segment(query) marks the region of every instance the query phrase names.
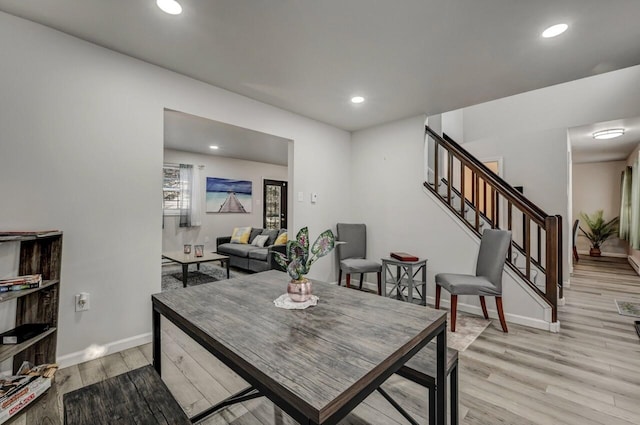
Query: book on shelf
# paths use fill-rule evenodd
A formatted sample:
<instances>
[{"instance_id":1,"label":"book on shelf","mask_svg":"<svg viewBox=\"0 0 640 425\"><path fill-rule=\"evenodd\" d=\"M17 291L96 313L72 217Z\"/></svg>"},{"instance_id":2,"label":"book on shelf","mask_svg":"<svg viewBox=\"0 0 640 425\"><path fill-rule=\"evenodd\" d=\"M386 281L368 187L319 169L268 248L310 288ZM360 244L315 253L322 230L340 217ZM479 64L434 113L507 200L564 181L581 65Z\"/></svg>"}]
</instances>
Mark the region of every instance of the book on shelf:
<instances>
[{"instance_id":1,"label":"book on shelf","mask_svg":"<svg viewBox=\"0 0 640 425\"><path fill-rule=\"evenodd\" d=\"M50 324L44 324L31 323L19 325L15 328L0 334L0 345L13 345L21 343L38 335L46 331L50 328Z\"/></svg>"},{"instance_id":2,"label":"book on shelf","mask_svg":"<svg viewBox=\"0 0 640 425\"><path fill-rule=\"evenodd\" d=\"M32 275L26 275L14 277L10 278L0 279L0 292L2 287L7 287L25 285L30 285L35 284L39 286L42 282L42 274L34 274Z\"/></svg>"},{"instance_id":3,"label":"book on shelf","mask_svg":"<svg viewBox=\"0 0 640 425\"><path fill-rule=\"evenodd\" d=\"M390 255L393 258L402 261L412 262L419 261L419 258L415 256L405 252L391 252Z\"/></svg>"},{"instance_id":4,"label":"book on shelf","mask_svg":"<svg viewBox=\"0 0 640 425\"><path fill-rule=\"evenodd\" d=\"M0 286L0 293L4 293L18 291L29 289L32 289L40 287L40 283L32 283L30 284L23 284L4 286Z\"/></svg>"}]
</instances>

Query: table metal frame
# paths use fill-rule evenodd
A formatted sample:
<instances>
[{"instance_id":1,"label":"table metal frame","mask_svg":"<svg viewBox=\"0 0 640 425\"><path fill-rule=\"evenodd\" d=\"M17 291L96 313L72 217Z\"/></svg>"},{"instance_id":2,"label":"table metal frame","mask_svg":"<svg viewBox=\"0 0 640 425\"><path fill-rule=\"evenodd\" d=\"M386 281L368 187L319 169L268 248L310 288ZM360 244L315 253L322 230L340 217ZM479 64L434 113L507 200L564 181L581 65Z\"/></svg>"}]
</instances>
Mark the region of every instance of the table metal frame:
<instances>
[{"instance_id":1,"label":"table metal frame","mask_svg":"<svg viewBox=\"0 0 640 425\"><path fill-rule=\"evenodd\" d=\"M379 373L368 385L364 386L340 408L323 421L317 422L276 392L271 390L261 381L260 376L255 376L244 369L235 361L233 354L223 343L214 339L180 315L152 296L153 309L152 314L153 336L152 347L154 368L161 376L161 316L165 317L190 337L250 384L250 386L206 410L190 418L191 422L195 423L229 405L259 397L265 396L300 424L320 425L335 425L341 420L392 375L398 371L406 362L435 337L437 342L436 371L435 424L440 425L446 425L447 389L446 318L423 340L387 368Z\"/></svg>"}]
</instances>

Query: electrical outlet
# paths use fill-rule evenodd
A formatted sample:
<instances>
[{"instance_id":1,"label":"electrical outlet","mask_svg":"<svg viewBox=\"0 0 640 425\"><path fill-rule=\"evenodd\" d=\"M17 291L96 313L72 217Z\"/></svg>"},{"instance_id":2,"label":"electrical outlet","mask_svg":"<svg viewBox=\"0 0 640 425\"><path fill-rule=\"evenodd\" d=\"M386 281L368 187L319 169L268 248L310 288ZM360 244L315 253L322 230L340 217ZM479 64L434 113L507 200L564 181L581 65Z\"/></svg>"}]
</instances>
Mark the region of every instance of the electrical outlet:
<instances>
[{"instance_id":1,"label":"electrical outlet","mask_svg":"<svg viewBox=\"0 0 640 425\"><path fill-rule=\"evenodd\" d=\"M78 312L82 311L86 311L90 309L90 300L89 293L83 292L80 293L75 295L75 311Z\"/></svg>"}]
</instances>

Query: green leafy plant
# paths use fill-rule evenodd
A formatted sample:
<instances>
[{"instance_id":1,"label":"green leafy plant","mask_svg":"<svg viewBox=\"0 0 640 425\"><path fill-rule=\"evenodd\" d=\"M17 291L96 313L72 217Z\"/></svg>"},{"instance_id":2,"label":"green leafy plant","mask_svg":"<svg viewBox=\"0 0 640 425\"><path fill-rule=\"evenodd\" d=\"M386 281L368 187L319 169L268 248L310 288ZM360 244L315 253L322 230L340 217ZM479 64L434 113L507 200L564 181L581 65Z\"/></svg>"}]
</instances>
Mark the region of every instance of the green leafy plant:
<instances>
[{"instance_id":1,"label":"green leafy plant","mask_svg":"<svg viewBox=\"0 0 640 425\"><path fill-rule=\"evenodd\" d=\"M321 233L311 247L309 245L309 235L308 228L304 227L298 233L295 240L288 240L286 248L286 256L278 252L274 252L276 262L286 270L290 277L294 280L301 280L310 270L312 264L320 258L332 251L335 246L335 237L332 231L328 229Z\"/></svg>"},{"instance_id":2,"label":"green leafy plant","mask_svg":"<svg viewBox=\"0 0 640 425\"><path fill-rule=\"evenodd\" d=\"M603 210L598 210L591 216L584 213L580 214L581 219L584 221L589 230L587 233L581 226L580 228L581 232L588 238L591 243L592 248L599 249L602 244L611 237L617 234L618 231L619 217L616 217L606 223L603 217Z\"/></svg>"}]
</instances>

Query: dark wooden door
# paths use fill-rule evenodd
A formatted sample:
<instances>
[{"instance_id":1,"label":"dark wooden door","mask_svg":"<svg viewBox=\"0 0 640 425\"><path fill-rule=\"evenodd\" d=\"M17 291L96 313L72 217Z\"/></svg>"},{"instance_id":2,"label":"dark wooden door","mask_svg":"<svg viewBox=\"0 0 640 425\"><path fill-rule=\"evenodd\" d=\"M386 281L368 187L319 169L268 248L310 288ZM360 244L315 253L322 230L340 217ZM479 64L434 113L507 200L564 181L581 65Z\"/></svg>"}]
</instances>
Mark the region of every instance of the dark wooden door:
<instances>
[{"instance_id":1,"label":"dark wooden door","mask_svg":"<svg viewBox=\"0 0 640 425\"><path fill-rule=\"evenodd\" d=\"M272 180L264 179L263 201L263 227L266 229L274 229L287 228L287 181Z\"/></svg>"}]
</instances>

